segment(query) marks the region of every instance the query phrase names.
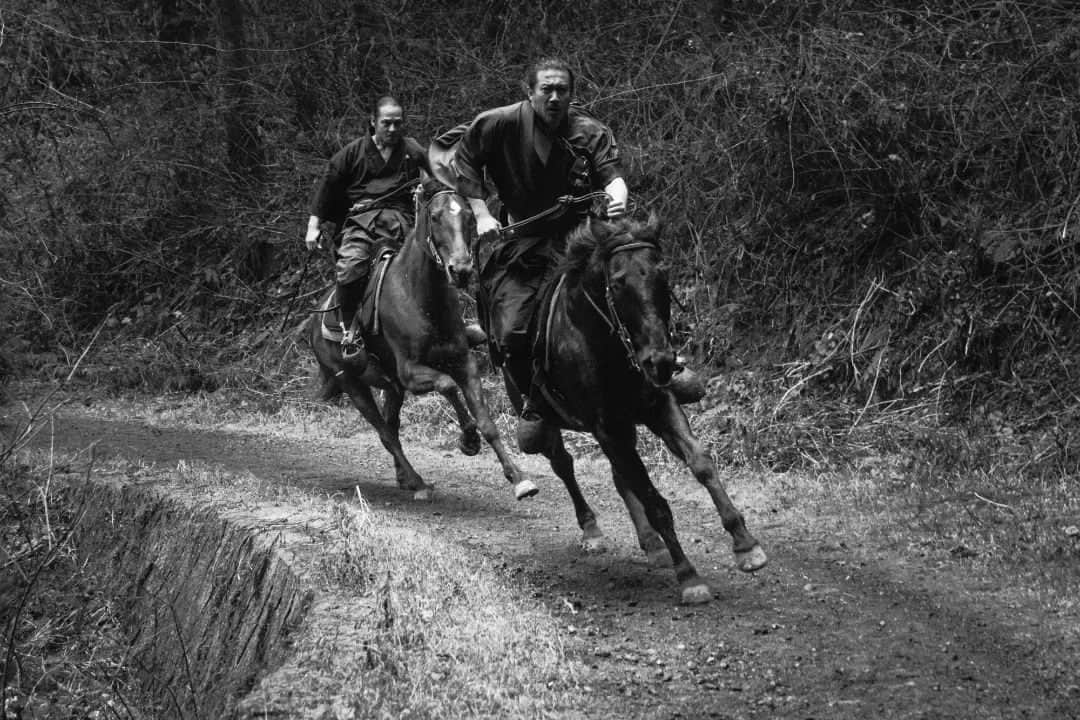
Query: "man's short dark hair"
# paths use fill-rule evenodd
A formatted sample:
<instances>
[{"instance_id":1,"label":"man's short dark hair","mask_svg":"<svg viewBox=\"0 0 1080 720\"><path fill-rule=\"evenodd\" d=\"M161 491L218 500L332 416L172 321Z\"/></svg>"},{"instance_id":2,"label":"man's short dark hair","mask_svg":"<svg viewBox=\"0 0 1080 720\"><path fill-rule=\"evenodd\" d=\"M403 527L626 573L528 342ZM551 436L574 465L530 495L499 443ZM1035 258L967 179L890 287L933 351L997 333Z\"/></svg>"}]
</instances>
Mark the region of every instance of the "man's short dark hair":
<instances>
[{"instance_id":1,"label":"man's short dark hair","mask_svg":"<svg viewBox=\"0 0 1080 720\"><path fill-rule=\"evenodd\" d=\"M378 117L380 111L383 107L390 106L395 106L403 110L403 106L401 104L394 96L388 95L383 95L376 101L371 114L373 120Z\"/></svg>"},{"instance_id":2,"label":"man's short dark hair","mask_svg":"<svg viewBox=\"0 0 1080 720\"><path fill-rule=\"evenodd\" d=\"M543 71L548 70L554 70L566 72L569 78L570 84L570 92L573 93L575 84L575 75L573 70L567 62L561 58L553 56L548 56L539 59L529 67L526 77L526 83L529 90L534 89L537 81L538 74Z\"/></svg>"}]
</instances>

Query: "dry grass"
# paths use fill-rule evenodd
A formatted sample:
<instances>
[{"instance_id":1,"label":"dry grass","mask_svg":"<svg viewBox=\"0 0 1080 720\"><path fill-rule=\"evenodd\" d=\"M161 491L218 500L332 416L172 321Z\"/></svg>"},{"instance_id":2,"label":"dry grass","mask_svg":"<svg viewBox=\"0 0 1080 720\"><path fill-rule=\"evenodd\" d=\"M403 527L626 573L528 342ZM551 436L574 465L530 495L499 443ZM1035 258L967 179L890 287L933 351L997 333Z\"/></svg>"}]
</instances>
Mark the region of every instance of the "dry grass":
<instances>
[{"instance_id":1,"label":"dry grass","mask_svg":"<svg viewBox=\"0 0 1080 720\"><path fill-rule=\"evenodd\" d=\"M573 664L565 657L554 618L523 598L495 569L471 553L415 530L389 526L358 497L359 502L335 505L334 516L339 542L317 569L337 594L362 589L357 610L351 614L353 633L308 633L290 664L303 669L307 683L316 682L315 697L333 698L340 717L544 717L570 705L576 689Z\"/></svg>"},{"instance_id":2,"label":"dry grass","mask_svg":"<svg viewBox=\"0 0 1080 720\"><path fill-rule=\"evenodd\" d=\"M303 677L289 692L290 714L307 701L313 717L457 717L544 718L569 705L577 690L573 664L565 657L555 621L483 559L413 528L394 527L369 508L362 496L328 498L201 464L183 463L167 470L132 460L112 460L94 472L172 487L179 494L220 507L242 507L249 516L263 507L288 509L292 523L306 517L320 531L321 553L307 574L320 587L321 607L311 613L311 625L297 637L292 658L282 672L286 682L291 669ZM139 695L126 638L107 591L79 559L78 548L65 538L50 552L49 543L78 517L66 494L70 486L87 480L68 471L86 458L55 458L45 452L18 453L21 494L16 496L13 483L5 482L4 551L6 576L21 571L26 578L9 586L30 598L25 611L17 617L5 612L5 627L17 620L16 664L6 708L26 711L24 717L147 717L135 707L151 708L151 701ZM147 413L161 423L216 416L215 428L245 428L256 432L321 434L355 411L296 406L265 416L250 408L224 418L221 406L204 396ZM251 699L252 707L276 695L272 677ZM48 573L34 573L34 553L48 556ZM23 535L36 539L37 547L27 547Z\"/></svg>"},{"instance_id":3,"label":"dry grass","mask_svg":"<svg viewBox=\"0 0 1080 720\"><path fill-rule=\"evenodd\" d=\"M530 602L490 564L465 549L426 534L421 528L395 526L370 508L358 491L353 497L320 497L251 476L224 472L204 465L182 463L175 471L139 470L139 480L155 477L186 493L219 506L242 503L246 514L257 513L260 506L287 507L291 524L309 523L319 528L320 555L308 570L309 579L319 585L321 595L284 668L266 679L247 701L248 707L265 710L281 707L285 686L291 716L308 717L299 709L307 704L311 717L400 717L524 718L543 717L569 704L576 690L573 664L565 657L554 617Z\"/></svg>"}]
</instances>

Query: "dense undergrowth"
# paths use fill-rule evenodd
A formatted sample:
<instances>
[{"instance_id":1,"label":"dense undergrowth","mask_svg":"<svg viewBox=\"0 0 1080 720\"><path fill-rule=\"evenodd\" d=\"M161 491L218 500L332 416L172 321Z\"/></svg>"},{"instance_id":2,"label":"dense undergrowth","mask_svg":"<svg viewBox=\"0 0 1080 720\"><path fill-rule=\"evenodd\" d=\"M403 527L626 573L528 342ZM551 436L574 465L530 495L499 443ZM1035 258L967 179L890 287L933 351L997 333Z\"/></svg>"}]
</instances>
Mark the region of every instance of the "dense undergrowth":
<instances>
[{"instance_id":1,"label":"dense undergrowth","mask_svg":"<svg viewBox=\"0 0 1080 720\"><path fill-rule=\"evenodd\" d=\"M667 251L678 301L675 331L683 350L715 376L700 420L732 458L776 467L805 466L901 450L941 466L1014 457L1026 473L1075 470L1077 457L1078 258L1080 14L1071 2L706 2L700 1L529 3L520 0L285 4L220 0L47 4L15 0L3 8L0 164L0 287L0 375L63 375L94 337L86 368L99 368L91 381L112 390L209 390L229 384L269 392L296 379L304 362L293 331L330 272L326 257L306 263L300 241L310 192L327 155L356 134L374 97L392 91L406 104L413 133L423 141L484 108L517 100L525 64L540 54L561 53L580 69L579 99L615 127L635 202L666 218Z\"/></svg>"},{"instance_id":2,"label":"dense undergrowth","mask_svg":"<svg viewBox=\"0 0 1080 720\"><path fill-rule=\"evenodd\" d=\"M84 518L85 507L78 499L79 489L89 481L93 466L92 458L79 473L69 465L70 456L61 459L48 452L27 453L25 449L36 434L47 431L56 404L50 405L51 395L23 417L10 423L0 420L0 625L3 641L0 666L3 676L2 717L6 720L31 720L39 718L76 718L137 720L159 716L158 708L140 686L138 662L132 659L130 633L124 628L123 613L113 587L86 565L75 540Z\"/></svg>"}]
</instances>

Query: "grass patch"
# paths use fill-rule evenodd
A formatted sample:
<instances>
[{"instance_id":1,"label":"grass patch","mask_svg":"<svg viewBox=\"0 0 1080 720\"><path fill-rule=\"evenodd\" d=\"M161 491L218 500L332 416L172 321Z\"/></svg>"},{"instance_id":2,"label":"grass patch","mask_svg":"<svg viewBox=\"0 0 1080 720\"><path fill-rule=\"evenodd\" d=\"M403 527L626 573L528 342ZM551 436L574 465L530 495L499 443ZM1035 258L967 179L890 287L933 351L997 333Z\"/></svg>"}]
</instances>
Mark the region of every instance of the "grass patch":
<instances>
[{"instance_id":1,"label":"grass patch","mask_svg":"<svg viewBox=\"0 0 1080 720\"><path fill-rule=\"evenodd\" d=\"M314 633L298 646L295 663L319 689L314 695L331 699L341 717L483 717L534 718L572 707L577 688L573 663L566 659L554 617L524 600L522 593L488 563L465 550L409 528L389 527L361 501L335 504L333 515L340 544L318 564L317 572L338 592L360 591L360 615L351 617L354 634Z\"/></svg>"},{"instance_id":2,"label":"grass patch","mask_svg":"<svg viewBox=\"0 0 1080 720\"><path fill-rule=\"evenodd\" d=\"M291 713L302 707L314 717L483 717L522 718L545 717L561 708L570 708L578 692L574 665L565 655L555 618L526 599L521 588L477 554L427 534L421 527L392 525L370 508L363 496L323 498L251 476L228 473L200 464L181 463L175 471L154 470L152 475L168 474L170 484L191 496L222 506L242 504L247 515L264 506L273 515L285 514L292 526L304 525L318 532L319 552L306 568L310 578L323 592L306 628L298 635L288 665L266 679L245 703L257 713L279 711L285 701Z\"/></svg>"}]
</instances>

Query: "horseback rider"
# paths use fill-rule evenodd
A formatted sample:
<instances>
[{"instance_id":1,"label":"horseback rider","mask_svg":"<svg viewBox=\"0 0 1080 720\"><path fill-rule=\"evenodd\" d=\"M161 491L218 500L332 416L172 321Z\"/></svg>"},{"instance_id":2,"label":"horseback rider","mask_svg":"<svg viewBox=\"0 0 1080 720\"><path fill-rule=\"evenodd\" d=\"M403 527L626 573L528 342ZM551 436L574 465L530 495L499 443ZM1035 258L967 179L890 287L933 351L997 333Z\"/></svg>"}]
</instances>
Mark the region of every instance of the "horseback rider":
<instances>
[{"instance_id":1,"label":"horseback rider","mask_svg":"<svg viewBox=\"0 0 1080 720\"><path fill-rule=\"evenodd\" d=\"M342 336L342 356L347 361L355 361L363 356L358 313L371 270L372 261L382 246L399 248L416 221L411 192L420 180L422 170L430 173L426 150L415 139L404 134L404 116L402 106L394 97L384 96L377 101L370 120L370 133L347 144L332 157L312 200L305 242L309 251L322 246L322 222L330 221L342 228L340 244L337 248L335 270Z\"/></svg>"},{"instance_id":2,"label":"horseback rider","mask_svg":"<svg viewBox=\"0 0 1080 720\"><path fill-rule=\"evenodd\" d=\"M560 196L581 196L601 189L607 196L606 215L613 219L626 214L629 195L614 137L609 127L572 101L575 76L568 64L559 58L542 58L531 66L526 77L526 100L482 112L467 126L458 142L453 167L458 192L469 201L477 220L477 233L483 241L497 235L502 225L485 204L485 177L491 181L506 214L504 220L512 223L531 218L556 205ZM541 288L551 276L555 259L563 249L566 235L582 218L582 212L574 211L549 216L520 228L513 237L495 241L494 251L481 269L481 286L488 295L489 331L494 347L494 361L505 364L524 401L518 428L518 445L527 452L534 451L543 440L543 399L532 374L530 325Z\"/></svg>"}]
</instances>

